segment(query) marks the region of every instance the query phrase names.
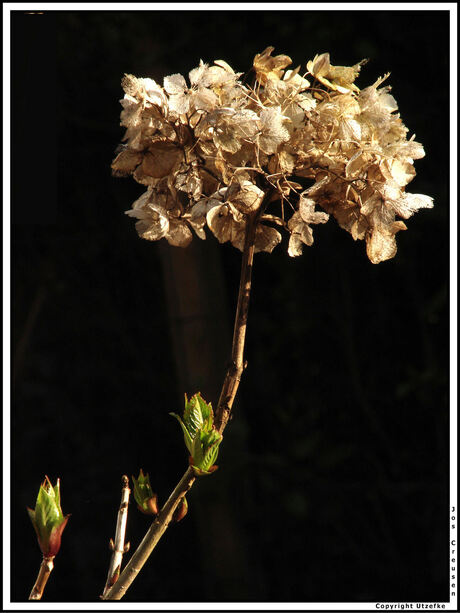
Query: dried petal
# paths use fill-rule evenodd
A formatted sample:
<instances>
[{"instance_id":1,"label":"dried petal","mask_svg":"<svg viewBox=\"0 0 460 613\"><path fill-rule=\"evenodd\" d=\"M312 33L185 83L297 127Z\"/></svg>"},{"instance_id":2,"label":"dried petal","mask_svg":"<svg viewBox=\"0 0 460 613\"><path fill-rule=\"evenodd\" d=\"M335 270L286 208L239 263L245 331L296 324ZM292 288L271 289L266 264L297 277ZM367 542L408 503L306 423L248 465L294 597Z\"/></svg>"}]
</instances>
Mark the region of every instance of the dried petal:
<instances>
[{"instance_id":1,"label":"dried petal","mask_svg":"<svg viewBox=\"0 0 460 613\"><path fill-rule=\"evenodd\" d=\"M184 77L180 74L174 74L164 78L164 88L168 94L175 95L184 93L187 89L187 85Z\"/></svg>"},{"instance_id":2,"label":"dried petal","mask_svg":"<svg viewBox=\"0 0 460 613\"><path fill-rule=\"evenodd\" d=\"M300 196L299 205L299 212L301 217L305 223L310 224L326 223L330 217L327 213L315 211L316 204L314 200L308 197L305 197L305 192Z\"/></svg>"},{"instance_id":3,"label":"dried petal","mask_svg":"<svg viewBox=\"0 0 460 613\"><path fill-rule=\"evenodd\" d=\"M301 255L302 251L302 243L310 246L314 243L313 234L310 224L324 223L328 221L329 217L327 213L314 211L316 204L314 200L305 196L306 192L301 195L299 202L299 211L296 211L288 222L288 228L291 233L288 250L288 254L292 257Z\"/></svg>"},{"instance_id":4,"label":"dried petal","mask_svg":"<svg viewBox=\"0 0 460 613\"><path fill-rule=\"evenodd\" d=\"M291 64L292 60L286 55L280 55L271 57L274 47L268 46L263 52L256 55L254 59L253 64L258 82L262 85L266 84L267 80L279 80L282 76L284 72L284 68Z\"/></svg>"},{"instance_id":5,"label":"dried petal","mask_svg":"<svg viewBox=\"0 0 460 613\"><path fill-rule=\"evenodd\" d=\"M307 61L307 70L313 75L318 78L327 75L330 67L330 53L325 53L318 55L316 55L313 61Z\"/></svg>"},{"instance_id":6,"label":"dried petal","mask_svg":"<svg viewBox=\"0 0 460 613\"><path fill-rule=\"evenodd\" d=\"M245 222L241 215L239 219L235 219L236 209L231 209L231 205L224 204L211 208L207 214L207 222L208 226L219 241L222 243L229 241L236 247L242 251L244 244Z\"/></svg>"},{"instance_id":7,"label":"dried petal","mask_svg":"<svg viewBox=\"0 0 460 613\"><path fill-rule=\"evenodd\" d=\"M263 224L259 224L256 230L255 245L255 253L263 251L271 253L276 246L281 242L282 238L281 234L275 229L271 227L267 226ZM243 246L239 248L243 251Z\"/></svg>"},{"instance_id":8,"label":"dried petal","mask_svg":"<svg viewBox=\"0 0 460 613\"><path fill-rule=\"evenodd\" d=\"M297 92L301 92L310 87L310 82L306 79L298 74L300 67L297 67L297 69L293 71L294 70L287 70L284 75L283 80L288 83L296 87Z\"/></svg>"},{"instance_id":9,"label":"dried petal","mask_svg":"<svg viewBox=\"0 0 460 613\"><path fill-rule=\"evenodd\" d=\"M359 92L359 88L353 83L359 74L361 66L368 61L363 60L351 67L337 66L330 65L330 57L328 52L323 54L315 56L314 60L307 63L307 70L312 74L323 84L333 90L346 94L352 91Z\"/></svg>"},{"instance_id":10,"label":"dried petal","mask_svg":"<svg viewBox=\"0 0 460 613\"><path fill-rule=\"evenodd\" d=\"M126 94L130 96L134 97L140 93L142 89L142 85L141 80L133 75L129 74L125 74L122 79L121 84Z\"/></svg>"},{"instance_id":11,"label":"dried petal","mask_svg":"<svg viewBox=\"0 0 460 613\"><path fill-rule=\"evenodd\" d=\"M201 60L200 59L200 64L197 68L193 69L189 72L189 78L192 85L193 86L199 85L202 80L208 69L208 65Z\"/></svg>"},{"instance_id":12,"label":"dried petal","mask_svg":"<svg viewBox=\"0 0 460 613\"><path fill-rule=\"evenodd\" d=\"M281 107L270 107L262 109L260 116L260 121L261 131L258 139L258 143L261 149L267 154L271 154L276 152L280 144L290 139L290 135L289 132L285 126L287 119L281 112Z\"/></svg>"},{"instance_id":13,"label":"dried petal","mask_svg":"<svg viewBox=\"0 0 460 613\"><path fill-rule=\"evenodd\" d=\"M407 161L401 161L397 159L393 159L391 160L384 160L380 166L380 170L385 178L396 183L398 186L403 187L409 183L415 177L415 171L412 164Z\"/></svg>"},{"instance_id":14,"label":"dried petal","mask_svg":"<svg viewBox=\"0 0 460 613\"><path fill-rule=\"evenodd\" d=\"M141 163L142 159L142 153L128 149L121 152L115 159L112 163L111 167L113 176L120 177L127 176L133 172L137 166Z\"/></svg>"},{"instance_id":15,"label":"dried petal","mask_svg":"<svg viewBox=\"0 0 460 613\"><path fill-rule=\"evenodd\" d=\"M142 163L142 169L145 174L155 178L160 178L168 176L176 165L180 160L182 156L181 150L175 145L171 143L158 141L158 142L153 143L145 154Z\"/></svg>"},{"instance_id":16,"label":"dried petal","mask_svg":"<svg viewBox=\"0 0 460 613\"><path fill-rule=\"evenodd\" d=\"M148 240L155 241L164 237L167 233L169 229L169 221L167 213L162 207L151 203L149 203L142 208L131 209L124 214L136 218L140 220L136 223L136 229L140 237Z\"/></svg>"},{"instance_id":17,"label":"dried petal","mask_svg":"<svg viewBox=\"0 0 460 613\"><path fill-rule=\"evenodd\" d=\"M244 179L241 183L233 183L229 188L227 192L227 200L241 212L245 214L256 211L260 206L263 200L265 193L254 184Z\"/></svg>"},{"instance_id":18,"label":"dried petal","mask_svg":"<svg viewBox=\"0 0 460 613\"><path fill-rule=\"evenodd\" d=\"M397 247L395 237L396 232L406 229L404 222L394 222L391 226L385 227L379 227L371 229L366 239L366 248L367 254L371 262L375 264L392 258L396 255Z\"/></svg>"},{"instance_id":19,"label":"dried petal","mask_svg":"<svg viewBox=\"0 0 460 613\"><path fill-rule=\"evenodd\" d=\"M169 223L169 229L166 235L167 240L170 245L184 248L188 246L192 239L193 235L190 229L185 221L172 218L170 218Z\"/></svg>"},{"instance_id":20,"label":"dried petal","mask_svg":"<svg viewBox=\"0 0 460 613\"><path fill-rule=\"evenodd\" d=\"M399 199L395 201L389 201L396 214L405 219L410 217L421 208L433 208L433 198L426 195L420 194L403 193Z\"/></svg>"},{"instance_id":21,"label":"dried petal","mask_svg":"<svg viewBox=\"0 0 460 613\"><path fill-rule=\"evenodd\" d=\"M215 60L214 63L215 64L221 67L227 72L233 74L235 74L233 70L229 65L228 63L223 60Z\"/></svg>"}]
</instances>

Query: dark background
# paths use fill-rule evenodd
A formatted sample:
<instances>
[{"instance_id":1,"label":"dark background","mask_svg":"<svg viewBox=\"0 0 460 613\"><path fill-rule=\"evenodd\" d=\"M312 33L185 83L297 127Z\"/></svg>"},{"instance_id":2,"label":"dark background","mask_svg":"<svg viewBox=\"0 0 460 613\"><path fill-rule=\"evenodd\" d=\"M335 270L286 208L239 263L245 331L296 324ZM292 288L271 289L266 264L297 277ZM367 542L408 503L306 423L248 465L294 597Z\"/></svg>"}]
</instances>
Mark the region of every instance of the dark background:
<instances>
[{"instance_id":1,"label":"dark background","mask_svg":"<svg viewBox=\"0 0 460 613\"><path fill-rule=\"evenodd\" d=\"M97 601L105 582L120 493L120 475L147 471L162 503L186 468L187 456L178 424L167 412L182 410L183 394L199 390L215 405L228 358L241 254L231 246L195 239L187 251L138 239L133 221L122 214L145 189L130 179L112 179L109 165L124 131L119 125L121 78L125 72L157 79L178 72L185 74L202 60L225 59L238 72L250 69L254 55L270 44L302 66L317 53L330 51L333 65L351 65L368 56L357 85L365 87L387 72L405 124L425 147L428 156L416 163L417 176L407 191L433 195L436 208L416 214L398 236L398 256L377 266L367 261L364 242L356 242L332 220L315 230L315 244L296 260L288 257L286 240L271 254L256 255L246 354L248 362L214 476L200 479L190 493L188 518L170 528L124 599L128 601L448 601L448 433L449 254L448 215L449 14L445 11L194 12L172 11L59 12L34 15L12 12L12 225L11 234L13 386L12 427L12 599L26 600L38 570L40 554L25 506L33 506L42 477L61 478L62 510L72 514L44 597L49 601ZM127 536L134 550L150 523L131 503Z\"/></svg>"}]
</instances>

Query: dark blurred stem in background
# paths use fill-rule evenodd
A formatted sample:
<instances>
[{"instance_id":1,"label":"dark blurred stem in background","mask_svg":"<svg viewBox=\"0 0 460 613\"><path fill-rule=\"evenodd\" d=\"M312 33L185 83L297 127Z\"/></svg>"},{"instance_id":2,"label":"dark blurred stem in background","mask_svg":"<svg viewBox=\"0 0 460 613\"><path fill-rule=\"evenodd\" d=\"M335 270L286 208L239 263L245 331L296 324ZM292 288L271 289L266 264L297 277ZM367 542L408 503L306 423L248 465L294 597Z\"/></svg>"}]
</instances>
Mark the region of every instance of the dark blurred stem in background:
<instances>
[{"instance_id":1,"label":"dark blurred stem in background","mask_svg":"<svg viewBox=\"0 0 460 613\"><path fill-rule=\"evenodd\" d=\"M29 310L19 339L16 346L13 363L13 373L12 382L14 387L21 373L24 365L24 359L28 345L29 345L31 336L41 310L45 301L47 294L47 289L45 285L41 283L37 289Z\"/></svg>"},{"instance_id":2,"label":"dark blurred stem in background","mask_svg":"<svg viewBox=\"0 0 460 613\"><path fill-rule=\"evenodd\" d=\"M172 248L165 242L158 245L161 257L169 318L173 354L176 366L177 389L190 395L200 391L205 399L218 399L225 366L228 362L231 339L227 298L221 254L221 246L215 241L194 241L186 249ZM194 498L189 516L195 522L197 538L205 571L210 580L203 582L204 599L212 600L226 592L231 599L232 585L244 586L249 591L248 559L240 524L236 522L229 503L232 487L229 472L221 469L211 488L201 488ZM238 454L243 443L238 436L233 436L231 455ZM238 420L240 427L245 419L244 414L238 414ZM221 452L227 457L228 447L224 446ZM183 395L177 401L183 403Z\"/></svg>"}]
</instances>

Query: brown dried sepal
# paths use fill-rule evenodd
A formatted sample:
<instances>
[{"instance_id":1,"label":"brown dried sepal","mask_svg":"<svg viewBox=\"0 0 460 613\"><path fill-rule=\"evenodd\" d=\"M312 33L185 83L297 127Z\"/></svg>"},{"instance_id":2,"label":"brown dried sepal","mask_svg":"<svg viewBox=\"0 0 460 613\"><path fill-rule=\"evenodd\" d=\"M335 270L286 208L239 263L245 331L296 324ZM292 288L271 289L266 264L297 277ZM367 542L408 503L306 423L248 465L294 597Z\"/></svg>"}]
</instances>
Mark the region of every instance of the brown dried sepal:
<instances>
[{"instance_id":1,"label":"brown dried sepal","mask_svg":"<svg viewBox=\"0 0 460 613\"><path fill-rule=\"evenodd\" d=\"M142 170L144 174L154 178L162 178L170 175L174 168L179 162L183 154L181 150L174 144L167 142L157 141L152 144L144 154L142 162Z\"/></svg>"},{"instance_id":2,"label":"brown dried sepal","mask_svg":"<svg viewBox=\"0 0 460 613\"><path fill-rule=\"evenodd\" d=\"M265 193L254 184L249 181L243 180L232 183L227 190L226 199L241 213L245 214L252 213L259 209L263 200Z\"/></svg>"},{"instance_id":3,"label":"brown dried sepal","mask_svg":"<svg viewBox=\"0 0 460 613\"><path fill-rule=\"evenodd\" d=\"M256 74L257 81L262 85L266 84L268 80L279 80L283 75L284 69L292 63L292 61L290 57L286 55L280 55L271 57L271 53L274 51L274 47L269 46L261 53L256 55L254 59L253 64Z\"/></svg>"},{"instance_id":4,"label":"brown dried sepal","mask_svg":"<svg viewBox=\"0 0 460 613\"><path fill-rule=\"evenodd\" d=\"M127 149L122 151L119 154L111 164L112 174L115 177L124 177L128 176L135 171L137 167L142 161L142 153Z\"/></svg>"}]
</instances>

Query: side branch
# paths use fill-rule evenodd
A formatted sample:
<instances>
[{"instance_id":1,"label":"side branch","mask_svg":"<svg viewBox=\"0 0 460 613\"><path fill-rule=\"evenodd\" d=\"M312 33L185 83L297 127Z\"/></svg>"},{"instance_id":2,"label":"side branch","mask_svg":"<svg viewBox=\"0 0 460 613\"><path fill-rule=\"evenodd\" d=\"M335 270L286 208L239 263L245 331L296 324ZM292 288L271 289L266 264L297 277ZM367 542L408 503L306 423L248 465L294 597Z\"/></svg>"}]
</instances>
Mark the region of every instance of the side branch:
<instances>
[{"instance_id":1,"label":"side branch","mask_svg":"<svg viewBox=\"0 0 460 613\"><path fill-rule=\"evenodd\" d=\"M125 544L125 538L129 499L130 493L129 484L129 480L127 476L123 474L122 481L122 487L121 502L117 516L117 520L115 536L115 540L110 539L110 546L113 552L111 558L106 584L101 598L107 593L111 586L115 584L120 574L123 555L129 550L129 543Z\"/></svg>"},{"instance_id":2,"label":"side branch","mask_svg":"<svg viewBox=\"0 0 460 613\"><path fill-rule=\"evenodd\" d=\"M124 595L140 571L172 520L175 510L181 500L190 489L195 481L195 476L191 467L185 473L170 496L157 517L152 524L135 552L120 575L117 581L102 597L103 600L120 600Z\"/></svg>"}]
</instances>

